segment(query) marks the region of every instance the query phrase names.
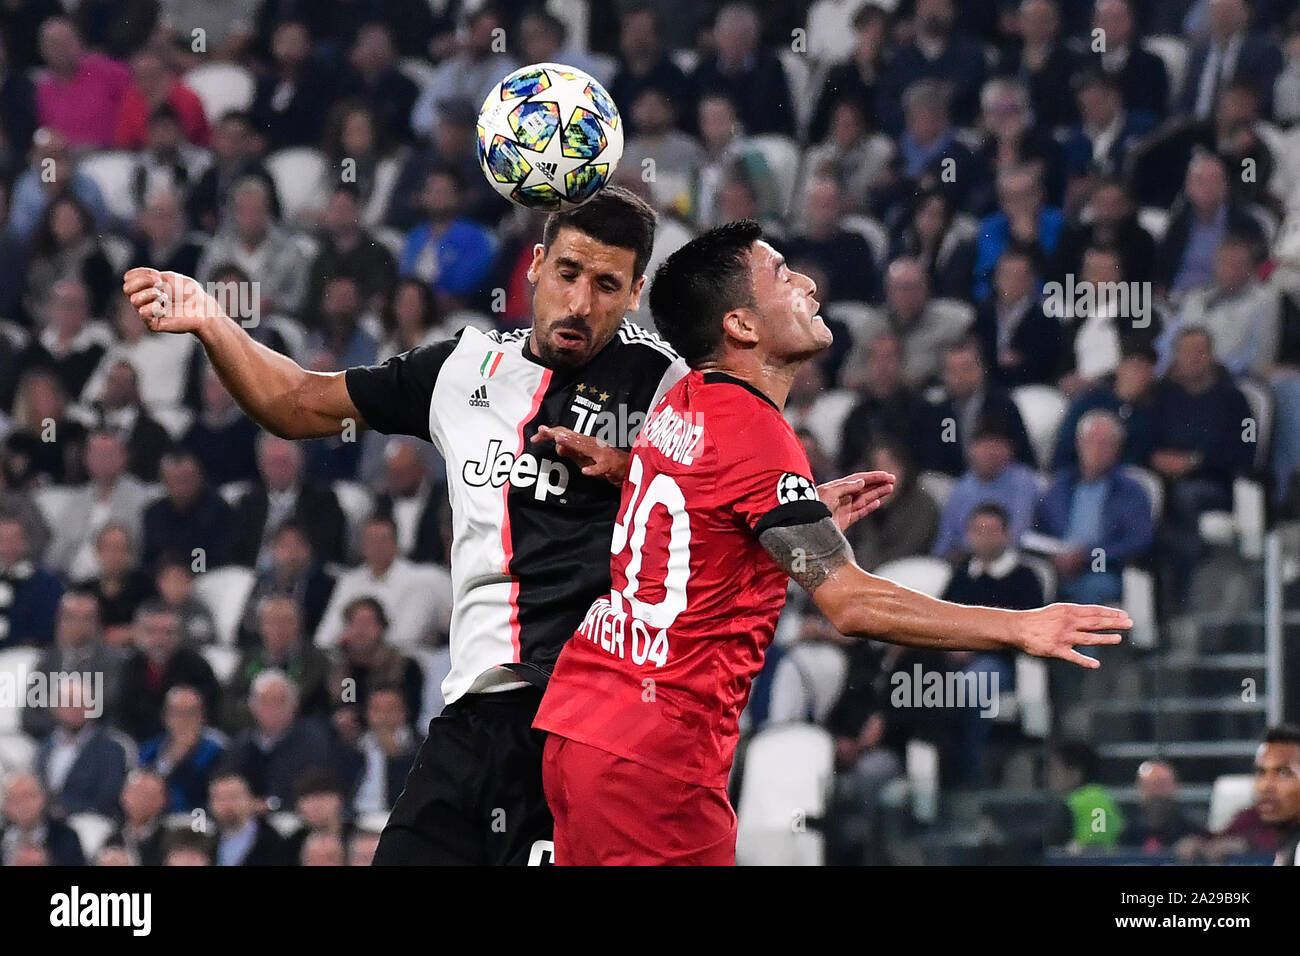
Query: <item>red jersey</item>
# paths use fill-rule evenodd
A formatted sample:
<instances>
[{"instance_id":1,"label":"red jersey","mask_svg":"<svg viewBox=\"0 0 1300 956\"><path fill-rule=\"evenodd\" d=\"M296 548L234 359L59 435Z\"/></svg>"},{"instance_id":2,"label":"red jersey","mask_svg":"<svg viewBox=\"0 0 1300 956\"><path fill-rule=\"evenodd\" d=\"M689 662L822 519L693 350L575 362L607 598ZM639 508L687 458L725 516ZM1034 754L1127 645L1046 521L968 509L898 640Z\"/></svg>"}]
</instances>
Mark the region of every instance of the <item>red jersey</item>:
<instances>
[{"instance_id":1,"label":"red jersey","mask_svg":"<svg viewBox=\"0 0 1300 956\"><path fill-rule=\"evenodd\" d=\"M831 514L817 496L806 454L788 422L772 401L746 383L722 373L693 371L668 391L646 421L632 449L611 547L612 592L594 603L559 658L533 726L590 745L692 784L716 788L726 785L739 735L738 721L786 600L788 576L761 547L757 535L770 526L812 522Z\"/></svg>"}]
</instances>

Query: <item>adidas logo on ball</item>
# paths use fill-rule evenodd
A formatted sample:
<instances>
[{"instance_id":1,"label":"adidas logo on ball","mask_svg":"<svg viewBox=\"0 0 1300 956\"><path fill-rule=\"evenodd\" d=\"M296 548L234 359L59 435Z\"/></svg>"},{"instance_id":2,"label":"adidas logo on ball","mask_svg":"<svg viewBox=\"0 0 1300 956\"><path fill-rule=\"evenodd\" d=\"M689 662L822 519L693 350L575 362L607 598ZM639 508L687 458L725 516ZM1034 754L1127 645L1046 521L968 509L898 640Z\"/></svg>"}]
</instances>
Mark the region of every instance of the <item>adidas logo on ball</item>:
<instances>
[{"instance_id":1,"label":"adidas logo on ball","mask_svg":"<svg viewBox=\"0 0 1300 956\"><path fill-rule=\"evenodd\" d=\"M549 179L554 179L556 170L556 164L552 162L537 162L535 167L539 170Z\"/></svg>"}]
</instances>

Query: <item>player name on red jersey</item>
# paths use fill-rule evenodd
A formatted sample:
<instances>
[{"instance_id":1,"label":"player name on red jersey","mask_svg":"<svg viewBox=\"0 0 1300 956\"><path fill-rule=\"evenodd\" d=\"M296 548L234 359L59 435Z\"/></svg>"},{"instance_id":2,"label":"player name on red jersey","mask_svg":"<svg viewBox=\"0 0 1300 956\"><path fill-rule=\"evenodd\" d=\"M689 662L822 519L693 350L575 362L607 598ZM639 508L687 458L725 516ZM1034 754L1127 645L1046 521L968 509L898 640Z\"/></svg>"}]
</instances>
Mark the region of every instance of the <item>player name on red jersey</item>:
<instances>
[{"instance_id":1,"label":"player name on red jersey","mask_svg":"<svg viewBox=\"0 0 1300 956\"><path fill-rule=\"evenodd\" d=\"M631 659L633 663L639 666L649 662L660 668L666 664L669 650L667 630L659 630L657 635L641 620L622 610L615 609L607 598L600 598L590 608L577 633L620 659Z\"/></svg>"},{"instance_id":2,"label":"player name on red jersey","mask_svg":"<svg viewBox=\"0 0 1300 956\"><path fill-rule=\"evenodd\" d=\"M642 432L644 439L668 458L680 464L691 465L694 461L694 452L704 432L704 427L698 415L688 413L685 417L668 404L655 414Z\"/></svg>"}]
</instances>

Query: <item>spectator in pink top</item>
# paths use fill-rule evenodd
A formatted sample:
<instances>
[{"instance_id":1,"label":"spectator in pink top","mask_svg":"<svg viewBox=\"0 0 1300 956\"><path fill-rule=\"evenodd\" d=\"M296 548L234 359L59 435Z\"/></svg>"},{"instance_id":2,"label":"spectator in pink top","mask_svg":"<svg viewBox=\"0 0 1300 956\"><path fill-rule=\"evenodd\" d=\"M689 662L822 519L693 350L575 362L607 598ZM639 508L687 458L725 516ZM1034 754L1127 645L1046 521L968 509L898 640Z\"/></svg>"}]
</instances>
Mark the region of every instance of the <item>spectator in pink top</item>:
<instances>
[{"instance_id":1,"label":"spectator in pink top","mask_svg":"<svg viewBox=\"0 0 1300 956\"><path fill-rule=\"evenodd\" d=\"M64 17L52 17L41 25L39 49L51 73L38 83L36 94L38 119L41 125L60 131L73 147L110 148L114 141L114 128L120 105L130 84L130 74L125 66L100 54L86 52L72 23Z\"/></svg>"},{"instance_id":2,"label":"spectator in pink top","mask_svg":"<svg viewBox=\"0 0 1300 956\"><path fill-rule=\"evenodd\" d=\"M208 147L210 138L210 131L201 101L195 93L175 76L157 53L145 49L131 59L132 83L123 97L117 113L114 140L118 148L137 150L146 146L149 118L155 109L165 104L174 109L186 139L195 146Z\"/></svg>"}]
</instances>

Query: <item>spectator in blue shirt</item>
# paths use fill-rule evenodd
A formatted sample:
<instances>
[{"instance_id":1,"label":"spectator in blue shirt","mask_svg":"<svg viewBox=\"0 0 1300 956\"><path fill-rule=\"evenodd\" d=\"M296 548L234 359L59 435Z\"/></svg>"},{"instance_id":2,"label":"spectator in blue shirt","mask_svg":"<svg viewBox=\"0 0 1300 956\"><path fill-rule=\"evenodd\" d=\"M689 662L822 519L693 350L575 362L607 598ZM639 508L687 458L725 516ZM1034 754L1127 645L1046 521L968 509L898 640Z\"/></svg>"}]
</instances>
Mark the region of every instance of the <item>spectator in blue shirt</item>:
<instances>
[{"instance_id":1,"label":"spectator in blue shirt","mask_svg":"<svg viewBox=\"0 0 1300 956\"><path fill-rule=\"evenodd\" d=\"M1055 253L1065 222L1061 210L1045 206L1041 176L1035 166L1010 167L999 172L997 178L999 210L981 220L975 269L974 295L977 301L983 301L991 294L993 272L1007 245L1013 242L1034 252L1039 262L1049 262Z\"/></svg>"},{"instance_id":2,"label":"spectator in blue shirt","mask_svg":"<svg viewBox=\"0 0 1300 956\"><path fill-rule=\"evenodd\" d=\"M1077 465L1076 429L1084 415L1097 408L1114 413L1125 427L1120 459L1125 464L1146 464L1154 447L1154 427L1151 402L1157 356L1154 348L1147 345L1130 344L1124 348L1115 371L1105 376L1072 401L1058 429L1057 440L1051 463L1052 470L1057 471Z\"/></svg>"},{"instance_id":3,"label":"spectator in blue shirt","mask_svg":"<svg viewBox=\"0 0 1300 956\"><path fill-rule=\"evenodd\" d=\"M1122 473L1119 464L1125 429L1117 416L1105 409L1095 409L1082 416L1076 429L1078 465L1060 471L1037 509L1037 530L1068 544L1070 549L1051 556L1058 573L1058 591L1064 599L1080 603L1112 603L1121 597L1121 572L1124 563L1145 553L1151 546L1153 535L1150 501L1141 485Z\"/></svg>"},{"instance_id":4,"label":"spectator in blue shirt","mask_svg":"<svg viewBox=\"0 0 1300 956\"><path fill-rule=\"evenodd\" d=\"M165 732L142 743L139 754L141 766L155 771L166 780L168 812L189 812L206 804L210 779L226 752L226 740L220 733L206 726L204 699L198 691L187 685L176 685L165 694L162 719Z\"/></svg>"},{"instance_id":5,"label":"spectator in blue shirt","mask_svg":"<svg viewBox=\"0 0 1300 956\"><path fill-rule=\"evenodd\" d=\"M975 432L969 453L969 470L956 483L942 511L939 532L932 549L934 555L953 560L961 557L969 517L979 505L990 503L998 504L1007 512L1009 541L1014 545L1031 526L1040 491L1035 471L1013 460L1013 436L1001 419L990 418L981 422Z\"/></svg>"},{"instance_id":6,"label":"spectator in blue shirt","mask_svg":"<svg viewBox=\"0 0 1300 956\"><path fill-rule=\"evenodd\" d=\"M1161 552L1167 563L1167 600L1179 601L1189 593L1191 573L1206 547L1199 534L1199 516L1207 510L1231 510L1234 479L1250 470L1260 436L1249 425L1254 420L1249 404L1223 368L1215 363L1211 334L1201 327L1185 328L1174 341L1173 362L1166 377L1156 386L1153 402L1156 447L1150 458L1150 467L1166 479L1168 488L1164 536Z\"/></svg>"},{"instance_id":7,"label":"spectator in blue shirt","mask_svg":"<svg viewBox=\"0 0 1300 956\"><path fill-rule=\"evenodd\" d=\"M496 252L496 243L490 231L476 223L460 217L460 197L464 185L459 173L448 167L437 167L429 173L421 199L429 220L412 229L407 235L399 266L400 276L415 276L431 284L440 307L445 312L451 312L477 302L484 294L483 284L489 274Z\"/></svg>"}]
</instances>

